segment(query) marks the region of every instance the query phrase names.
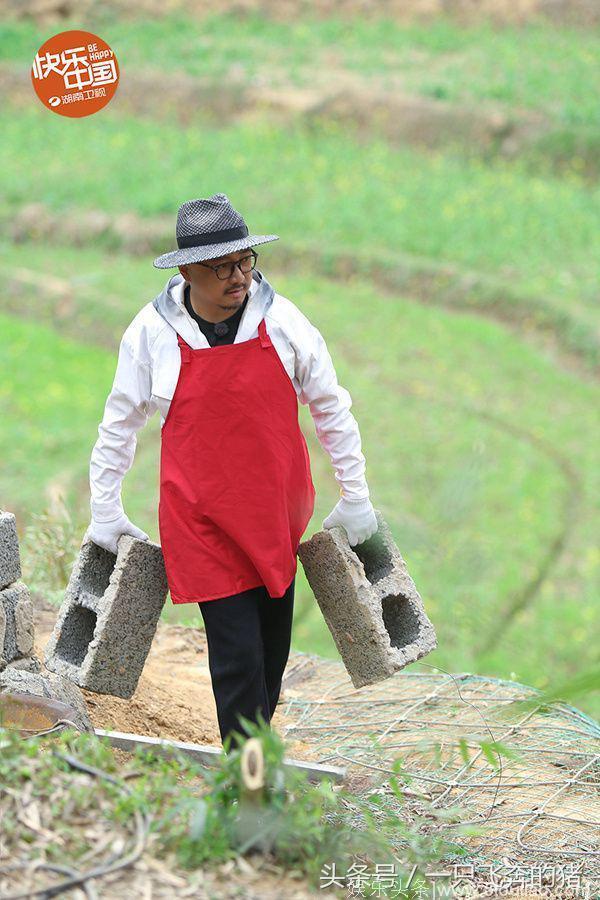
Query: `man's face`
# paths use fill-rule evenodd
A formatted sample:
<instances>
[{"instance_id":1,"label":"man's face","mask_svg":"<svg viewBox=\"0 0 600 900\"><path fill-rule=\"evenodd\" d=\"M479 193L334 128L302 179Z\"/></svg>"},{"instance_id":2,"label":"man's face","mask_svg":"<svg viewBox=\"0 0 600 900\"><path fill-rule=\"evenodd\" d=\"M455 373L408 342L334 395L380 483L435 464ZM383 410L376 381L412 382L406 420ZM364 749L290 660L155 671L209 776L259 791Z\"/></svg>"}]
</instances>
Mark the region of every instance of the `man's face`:
<instances>
[{"instance_id":1,"label":"man's face","mask_svg":"<svg viewBox=\"0 0 600 900\"><path fill-rule=\"evenodd\" d=\"M231 314L241 306L250 287L252 280L252 270L244 274L236 265L231 276L221 281L214 270L205 265L198 263L178 266L179 271L191 286L191 295L205 310L217 313L223 311ZM206 263L211 266L216 266L222 263L238 261L252 254L250 248L232 252L226 255L207 260ZM222 275L223 270L218 274Z\"/></svg>"}]
</instances>

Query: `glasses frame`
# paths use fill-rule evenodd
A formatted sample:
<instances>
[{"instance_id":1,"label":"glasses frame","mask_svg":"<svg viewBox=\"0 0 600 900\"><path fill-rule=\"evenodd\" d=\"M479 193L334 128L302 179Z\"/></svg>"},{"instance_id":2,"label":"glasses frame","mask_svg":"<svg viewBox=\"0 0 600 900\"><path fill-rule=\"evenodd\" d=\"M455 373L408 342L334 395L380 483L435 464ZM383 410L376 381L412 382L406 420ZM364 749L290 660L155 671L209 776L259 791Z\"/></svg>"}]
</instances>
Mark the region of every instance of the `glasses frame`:
<instances>
[{"instance_id":1,"label":"glasses frame","mask_svg":"<svg viewBox=\"0 0 600 900\"><path fill-rule=\"evenodd\" d=\"M215 266L202 262L198 263L208 268L212 269L219 280L227 280L233 276L236 267L239 267L239 263L251 256L253 257L253 263L249 271L254 270L257 261L258 255L257 251L251 250L249 254L234 262L232 261L219 264ZM230 273L224 277L220 277L218 270L227 267L232 267ZM248 274L248 272L243 272L240 267L241 274Z\"/></svg>"}]
</instances>

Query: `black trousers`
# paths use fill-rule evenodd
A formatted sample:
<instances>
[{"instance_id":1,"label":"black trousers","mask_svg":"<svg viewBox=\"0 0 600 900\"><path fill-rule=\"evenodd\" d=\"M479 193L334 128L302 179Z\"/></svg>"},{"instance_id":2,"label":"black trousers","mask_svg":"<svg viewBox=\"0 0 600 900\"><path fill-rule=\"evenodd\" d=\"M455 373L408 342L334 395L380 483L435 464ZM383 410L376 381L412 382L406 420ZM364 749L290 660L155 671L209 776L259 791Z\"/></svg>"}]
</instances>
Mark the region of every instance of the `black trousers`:
<instances>
[{"instance_id":1,"label":"black trousers","mask_svg":"<svg viewBox=\"0 0 600 900\"><path fill-rule=\"evenodd\" d=\"M198 603L204 621L209 655L209 667L222 742L234 730L247 735L238 718L238 713L253 722L258 722L258 712L270 723L280 695L282 679L290 651L295 583L295 576L281 598L270 597L265 586L254 588L226 597ZM231 734L230 751L238 746L237 738Z\"/></svg>"}]
</instances>

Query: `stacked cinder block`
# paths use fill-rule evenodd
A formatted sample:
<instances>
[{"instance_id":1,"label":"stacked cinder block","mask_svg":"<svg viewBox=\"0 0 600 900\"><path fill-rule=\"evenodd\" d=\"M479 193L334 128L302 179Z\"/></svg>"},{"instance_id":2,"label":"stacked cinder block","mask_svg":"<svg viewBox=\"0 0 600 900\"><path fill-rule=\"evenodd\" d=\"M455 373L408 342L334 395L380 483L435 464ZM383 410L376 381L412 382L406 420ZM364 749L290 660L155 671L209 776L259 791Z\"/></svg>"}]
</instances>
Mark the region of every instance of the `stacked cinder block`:
<instances>
[{"instance_id":1,"label":"stacked cinder block","mask_svg":"<svg viewBox=\"0 0 600 900\"><path fill-rule=\"evenodd\" d=\"M34 630L33 607L27 586L20 581L21 575L20 555L15 516L11 513L0 510L0 672L8 667L36 672L40 671L40 664L33 652L34 644Z\"/></svg>"},{"instance_id":2,"label":"stacked cinder block","mask_svg":"<svg viewBox=\"0 0 600 900\"><path fill-rule=\"evenodd\" d=\"M350 547L344 527L338 526L319 532L300 544L298 553L308 580L355 688L385 679L428 653L437 646L434 628L426 614L422 601L388 527L379 510L375 510L379 530L363 543Z\"/></svg>"},{"instance_id":3,"label":"stacked cinder block","mask_svg":"<svg viewBox=\"0 0 600 900\"><path fill-rule=\"evenodd\" d=\"M119 539L117 556L89 540L83 543L73 569L52 635L45 649L45 662L48 669L65 676L80 686L92 691L129 699L135 690L152 642L168 588L161 547L155 543L124 535Z\"/></svg>"},{"instance_id":4,"label":"stacked cinder block","mask_svg":"<svg viewBox=\"0 0 600 900\"><path fill-rule=\"evenodd\" d=\"M84 698L79 688L61 676L41 674L41 663L34 654L34 622L33 607L28 588L20 581L21 575L20 555L15 515L0 510L0 721L6 708L2 695L9 695L13 700L28 695L48 699L58 699L69 708L68 718L78 729L93 732L93 727L87 714Z\"/></svg>"}]
</instances>

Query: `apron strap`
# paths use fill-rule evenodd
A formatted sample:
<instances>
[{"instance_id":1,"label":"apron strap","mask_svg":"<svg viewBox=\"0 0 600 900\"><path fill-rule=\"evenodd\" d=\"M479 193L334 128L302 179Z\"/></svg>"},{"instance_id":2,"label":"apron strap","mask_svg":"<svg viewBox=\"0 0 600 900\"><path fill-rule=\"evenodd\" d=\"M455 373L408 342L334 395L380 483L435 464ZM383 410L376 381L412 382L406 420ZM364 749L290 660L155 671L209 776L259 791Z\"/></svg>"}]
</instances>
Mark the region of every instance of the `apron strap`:
<instances>
[{"instance_id":1,"label":"apron strap","mask_svg":"<svg viewBox=\"0 0 600 900\"><path fill-rule=\"evenodd\" d=\"M177 337L181 353L181 360L182 364L189 363L191 358L192 350L178 332ZM266 330L264 319L259 323L258 330L262 348L266 348L272 346L270 339Z\"/></svg>"},{"instance_id":2,"label":"apron strap","mask_svg":"<svg viewBox=\"0 0 600 900\"><path fill-rule=\"evenodd\" d=\"M258 332L260 339L262 348L265 348L271 346L271 342L268 334L266 330L266 326L264 318L262 318L258 326Z\"/></svg>"},{"instance_id":3,"label":"apron strap","mask_svg":"<svg viewBox=\"0 0 600 900\"><path fill-rule=\"evenodd\" d=\"M184 364L190 362L192 352L190 347L184 340L178 332L177 337L181 353L181 363Z\"/></svg>"}]
</instances>

